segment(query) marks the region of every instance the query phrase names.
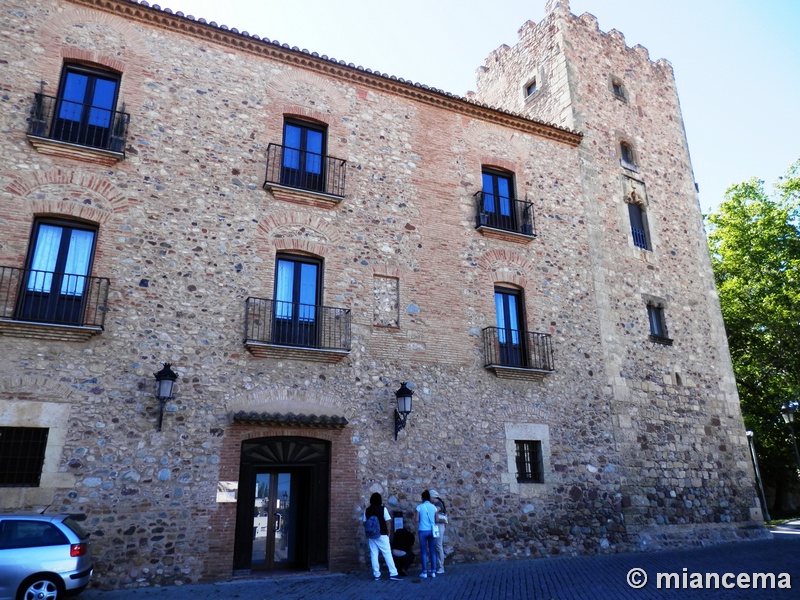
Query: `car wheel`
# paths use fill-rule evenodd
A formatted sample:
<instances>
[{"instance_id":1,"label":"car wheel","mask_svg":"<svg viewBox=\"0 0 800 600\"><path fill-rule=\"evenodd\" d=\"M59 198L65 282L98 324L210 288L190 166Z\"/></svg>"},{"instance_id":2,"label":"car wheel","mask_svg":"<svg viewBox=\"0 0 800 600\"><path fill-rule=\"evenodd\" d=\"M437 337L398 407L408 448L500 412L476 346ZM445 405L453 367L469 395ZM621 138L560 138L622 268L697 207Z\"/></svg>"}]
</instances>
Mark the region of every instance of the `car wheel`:
<instances>
[{"instance_id":1,"label":"car wheel","mask_svg":"<svg viewBox=\"0 0 800 600\"><path fill-rule=\"evenodd\" d=\"M28 579L21 585L17 596L17 600L58 600L63 597L60 588L59 582L53 577L46 575L39 575Z\"/></svg>"}]
</instances>

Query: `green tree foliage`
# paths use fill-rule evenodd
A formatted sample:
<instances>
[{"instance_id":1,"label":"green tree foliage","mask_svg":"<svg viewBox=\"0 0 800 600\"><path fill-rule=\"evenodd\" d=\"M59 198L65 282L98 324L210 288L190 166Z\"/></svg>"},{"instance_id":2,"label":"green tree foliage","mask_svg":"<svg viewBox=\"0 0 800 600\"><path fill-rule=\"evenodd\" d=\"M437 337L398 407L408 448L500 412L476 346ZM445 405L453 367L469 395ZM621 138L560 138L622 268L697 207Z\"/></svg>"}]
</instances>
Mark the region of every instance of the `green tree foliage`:
<instances>
[{"instance_id":1,"label":"green tree foliage","mask_svg":"<svg viewBox=\"0 0 800 600\"><path fill-rule=\"evenodd\" d=\"M730 187L717 211L706 216L710 251L746 427L753 432L764 482L778 491L776 512L780 512L780 492L798 479L792 445L780 414L780 406L791 400L800 399L800 159L776 185L776 192L772 197L765 192L764 182L756 179Z\"/></svg>"}]
</instances>

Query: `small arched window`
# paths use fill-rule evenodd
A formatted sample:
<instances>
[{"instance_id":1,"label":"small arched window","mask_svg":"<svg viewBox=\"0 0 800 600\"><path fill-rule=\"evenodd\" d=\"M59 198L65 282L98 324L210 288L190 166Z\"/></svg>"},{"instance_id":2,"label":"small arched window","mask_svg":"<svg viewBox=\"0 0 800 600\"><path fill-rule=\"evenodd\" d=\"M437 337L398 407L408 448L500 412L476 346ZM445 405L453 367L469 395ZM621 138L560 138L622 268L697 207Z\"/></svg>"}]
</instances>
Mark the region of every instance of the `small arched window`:
<instances>
[{"instance_id":1,"label":"small arched window","mask_svg":"<svg viewBox=\"0 0 800 600\"><path fill-rule=\"evenodd\" d=\"M637 165L637 163L633 147L629 142L623 140L620 143L620 156L622 165L629 168L633 167L634 169Z\"/></svg>"},{"instance_id":2,"label":"small arched window","mask_svg":"<svg viewBox=\"0 0 800 600\"><path fill-rule=\"evenodd\" d=\"M654 341L667 345L671 345L672 341L668 336L666 325L664 310L664 306L662 302L649 301L647 304L647 310L650 332L650 338Z\"/></svg>"},{"instance_id":3,"label":"small arched window","mask_svg":"<svg viewBox=\"0 0 800 600\"><path fill-rule=\"evenodd\" d=\"M625 87L620 78L612 77L611 82L611 88L612 92L616 98L624 101L627 99L626 94Z\"/></svg>"},{"instance_id":4,"label":"small arched window","mask_svg":"<svg viewBox=\"0 0 800 600\"><path fill-rule=\"evenodd\" d=\"M525 97L528 98L532 96L536 93L537 89L537 83L536 78L534 78L526 84L525 89Z\"/></svg>"}]
</instances>

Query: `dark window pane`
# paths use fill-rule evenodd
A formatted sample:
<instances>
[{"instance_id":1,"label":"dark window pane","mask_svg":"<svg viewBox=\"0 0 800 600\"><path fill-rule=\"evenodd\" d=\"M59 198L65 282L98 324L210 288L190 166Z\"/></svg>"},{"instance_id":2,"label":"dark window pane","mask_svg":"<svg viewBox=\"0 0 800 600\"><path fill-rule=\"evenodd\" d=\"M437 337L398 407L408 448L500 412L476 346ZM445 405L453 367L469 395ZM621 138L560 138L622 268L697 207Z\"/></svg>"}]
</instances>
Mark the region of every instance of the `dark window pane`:
<instances>
[{"instance_id":1,"label":"dark window pane","mask_svg":"<svg viewBox=\"0 0 800 600\"><path fill-rule=\"evenodd\" d=\"M11 487L39 487L49 429L45 428L17 427L0 427L0 486Z\"/></svg>"},{"instance_id":2,"label":"dark window pane","mask_svg":"<svg viewBox=\"0 0 800 600\"><path fill-rule=\"evenodd\" d=\"M534 440L532 441L515 441L516 451L517 481L521 483L544 483L541 441Z\"/></svg>"},{"instance_id":3,"label":"dark window pane","mask_svg":"<svg viewBox=\"0 0 800 600\"><path fill-rule=\"evenodd\" d=\"M320 262L298 257L279 256L277 262L274 321L272 330L273 334L272 344L316 347L318 343L317 313L319 309Z\"/></svg>"},{"instance_id":4,"label":"dark window pane","mask_svg":"<svg viewBox=\"0 0 800 600\"><path fill-rule=\"evenodd\" d=\"M651 335L658 337L667 338L666 329L664 323L664 319L663 308L650 304L647 308Z\"/></svg>"},{"instance_id":5,"label":"dark window pane","mask_svg":"<svg viewBox=\"0 0 800 600\"><path fill-rule=\"evenodd\" d=\"M527 363L526 350L522 343L523 308L519 291L505 288L495 288L495 304L500 363L506 366L524 367Z\"/></svg>"}]
</instances>

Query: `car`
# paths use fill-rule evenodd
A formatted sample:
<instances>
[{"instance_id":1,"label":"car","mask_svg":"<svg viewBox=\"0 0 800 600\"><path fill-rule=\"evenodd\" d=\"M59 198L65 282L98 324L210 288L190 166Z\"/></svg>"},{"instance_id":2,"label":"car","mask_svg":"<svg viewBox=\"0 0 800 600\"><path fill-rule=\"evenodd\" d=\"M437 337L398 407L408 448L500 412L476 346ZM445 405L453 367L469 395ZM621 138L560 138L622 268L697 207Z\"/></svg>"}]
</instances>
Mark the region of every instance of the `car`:
<instances>
[{"instance_id":1,"label":"car","mask_svg":"<svg viewBox=\"0 0 800 600\"><path fill-rule=\"evenodd\" d=\"M63 514L54 515L36 514L0 514L0 600L57 600L80 593L89 584L93 571L93 565L89 535L78 523L80 516Z\"/></svg>"}]
</instances>

